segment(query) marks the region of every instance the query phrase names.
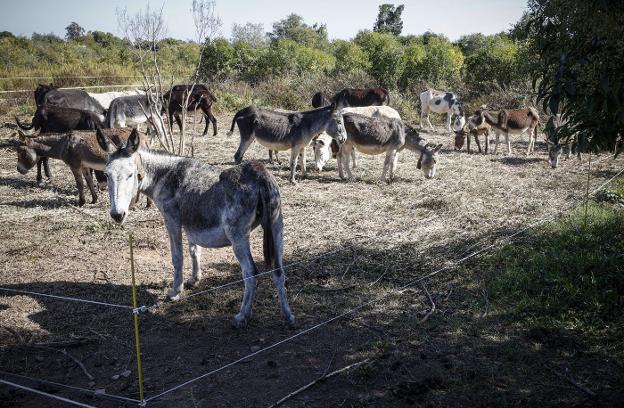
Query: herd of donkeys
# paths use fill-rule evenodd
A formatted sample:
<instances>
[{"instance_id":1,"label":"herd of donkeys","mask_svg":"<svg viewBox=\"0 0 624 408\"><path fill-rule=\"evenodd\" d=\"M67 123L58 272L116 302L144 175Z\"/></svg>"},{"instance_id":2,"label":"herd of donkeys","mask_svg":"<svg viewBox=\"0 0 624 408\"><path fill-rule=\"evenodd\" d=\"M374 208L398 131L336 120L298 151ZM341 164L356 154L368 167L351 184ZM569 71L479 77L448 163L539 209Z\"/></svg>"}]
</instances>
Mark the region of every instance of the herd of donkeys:
<instances>
[{"instance_id":1,"label":"herd of donkeys","mask_svg":"<svg viewBox=\"0 0 624 408\"><path fill-rule=\"evenodd\" d=\"M295 172L299 159L302 175L306 173L305 147L313 146L316 167L320 171L332 155L337 158L340 178L352 177L351 169L356 166L355 151L371 155L386 154L381 179L392 182L400 150L409 149L418 155L417 168L422 170L426 178L435 177L436 155L442 146L429 144L415 128L402 120L398 112L389 107L389 94L384 88L344 89L330 98L318 92L312 99L314 109L302 112L278 110L249 106L237 112L233 118L229 134L238 126L241 142L234 156L236 166L223 171L195 159L150 150L150 137L136 129L145 123L156 132L163 132L162 114L167 114L170 125L176 122L182 132L184 124L180 117L183 111L201 110L206 122L204 136L212 123L215 136L218 124L210 109L217 100L205 85L176 85L162 96L162 107L149 102L154 98L139 91L94 94L75 89L62 89L40 84L35 91L36 112L30 125L16 119L21 137L8 143L18 152L17 170L23 174L38 165L37 182L43 182L42 169L49 179L48 158L60 159L70 167L78 187L80 205L85 204L84 181L90 190L94 203L98 198L92 172L101 185L107 184L110 202L110 215L117 223L123 223L141 192L147 195L160 211L169 235L174 273L173 285L167 296L176 300L184 290L183 276L182 231L187 236L192 264L192 276L188 284L195 287L201 278L200 259L201 248L231 246L240 264L245 284L245 290L240 311L235 318L236 326L244 325L251 314L257 271L249 246L249 233L260 224L264 228L263 257L273 273L283 316L290 325L296 321L287 302L283 266L283 226L280 192L275 178L260 162L252 161L241 164L244 154L254 140L269 149L270 161L277 152L290 150L290 181L296 183ZM465 119L460 101L453 93L427 90L421 93L420 128L424 117L430 128L429 112L447 114L446 128L455 132L455 149L462 149L465 140L470 151L470 139L474 138L480 152L479 136L485 136L485 153L489 148L489 133L494 132L496 139L495 155L500 135L504 135L511 154L509 135L529 134L528 155L532 150L537 137L538 113L534 108L493 111L481 109ZM562 148L552 145L550 160L555 167ZM558 118L553 116L551 126L558 126ZM39 132L34 135L26 135L22 130Z\"/></svg>"},{"instance_id":2,"label":"herd of donkeys","mask_svg":"<svg viewBox=\"0 0 624 408\"><path fill-rule=\"evenodd\" d=\"M386 153L381 180L391 181L395 172L398 154L403 149L415 151L419 156L417 166L428 179L435 176L436 152L442 147L428 144L415 128L401 120L399 113L388 106L390 98L385 88L347 88L330 97L320 92L312 97L312 106L317 109L303 112L264 109L251 106L238 111L234 116L229 134L238 126L241 140L234 157L237 164L241 162L246 150L255 139L269 150L269 163L279 151L290 150L290 181L295 183L295 170L299 161L302 174L306 173L305 147L313 148L316 169L320 172L331 157L336 157L339 178L352 177L351 169L357 166L355 151L373 155ZM177 85L163 95L160 107L154 107L146 93L138 90L122 92L88 93L79 89L63 89L39 84L34 93L37 108L31 123L26 125L15 118L20 131L20 138L9 143L18 150L18 171L23 174L37 164L37 183L43 183L43 173L50 179L49 158L61 159L68 164L75 177L79 193L79 206L86 202L83 191L85 181L91 192L93 203L98 199L91 173L103 185L106 179L103 173L106 157L95 142L95 130L134 127L146 124L156 132L164 133L161 115L166 112L170 124L177 123L181 132L183 127L181 116L184 103L188 111L200 110L205 120L204 136L213 124L213 135L217 135L217 121L211 110L216 99L205 85ZM455 136L455 149L460 150L466 141L468 152L474 138L481 153L480 136L484 136L486 154L489 148L489 135L493 128L496 135L496 155L500 134L504 135L511 154L510 134L529 133L529 145L527 153L531 152L537 136L538 112L532 108L494 111L480 109L466 120L463 114L462 106L454 93L426 90L420 94L421 108L419 125L422 129L423 115L429 128L433 128L429 118L429 112L447 114L446 128L451 132L451 117L455 118L452 125ZM556 168L563 147L552 143L549 163ZM559 126L558 117L552 117L550 125ZM35 131L37 136L27 135L21 131ZM130 133L117 131L120 137ZM111 135L117 132L108 130ZM339 137L346 132L346 137Z\"/></svg>"}]
</instances>

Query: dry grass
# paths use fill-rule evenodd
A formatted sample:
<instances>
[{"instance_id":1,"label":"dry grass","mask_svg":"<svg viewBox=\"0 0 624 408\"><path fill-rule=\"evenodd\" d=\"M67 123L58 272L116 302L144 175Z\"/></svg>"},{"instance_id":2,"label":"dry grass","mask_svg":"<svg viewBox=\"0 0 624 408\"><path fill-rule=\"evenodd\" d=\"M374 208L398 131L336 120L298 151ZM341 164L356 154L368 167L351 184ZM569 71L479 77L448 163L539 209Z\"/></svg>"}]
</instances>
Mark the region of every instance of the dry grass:
<instances>
[{"instance_id":1,"label":"dry grass","mask_svg":"<svg viewBox=\"0 0 624 408\"><path fill-rule=\"evenodd\" d=\"M377 296L389 293L405 282L463 256L517 230L531 222L553 215L583 198L587 168L572 159L554 171L547 167L545 146L539 143L533 156L525 157L526 141L514 140L515 156L470 154L452 151L452 136L435 132L424 135L433 142L444 143L436 178L427 181L416 167L417 157L408 151L401 154L395 182L389 185L378 182L384 157L359 155L354 182L339 181L333 161L322 174L311 173L296 186L289 184L286 154L282 154L283 165L266 165L278 178L283 201L286 263L305 261L287 269L289 296L301 330ZM134 211L123 228L109 222L106 193L102 193L100 202L76 210L77 195L71 174L61 162L52 162L54 180L42 189L36 186L33 173L23 177L16 172L14 152L3 149L0 155L0 245L1 286L125 304L131 304L127 235L134 232L141 304L160 303L153 313L141 317L145 380L148 396L219 366L294 333L282 324L273 287L268 276L260 280L251 327L236 332L228 323L238 309L241 296L239 285L175 304L161 303L172 279L167 236L157 209ZM553 390L532 382L522 389L522 379L535 370L532 364L482 366L479 355L464 355L458 351L461 346L484 353L496 347L513 348L510 334L497 320L473 324L482 311L484 297L477 282L464 282L456 272L448 272L426 283L438 308L425 325L418 324L431 305L419 287L391 296L349 320L341 321L171 395L151 406L266 406L320 375L331 360L332 369L372 356L383 361L359 369L290 401L291 406L323 406L410 405L413 401L430 405L471 405L488 399L474 391L477 383L499 371L514 383L499 384L503 402L520 403L532 391L544 396ZM131 316L127 312L27 296L0 296L0 366L5 370L136 397ZM232 116L219 117L220 131L216 137L196 137L196 158L224 169L231 165L239 137L225 135ZM204 280L197 291L240 278L231 248L204 250L203 260ZM72 350L97 379L91 385L74 363L57 354L30 347L33 343L62 341L83 337L95 342ZM594 161L593 186L613 175L624 162L604 157ZM0 407L17 400L25 406L41 406L43 400L8 390L0 390ZM267 151L255 142L244 158L267 160ZM261 231L252 234L252 251L257 261L261 260ZM133 371L129 379L110 379L126 369ZM566 403L577 401L567 393L552 401ZM417 355L421 362L408 369L404 362ZM339 252L306 262L314 256L344 248ZM459 379L452 376L457 367L465 367Z\"/></svg>"}]
</instances>

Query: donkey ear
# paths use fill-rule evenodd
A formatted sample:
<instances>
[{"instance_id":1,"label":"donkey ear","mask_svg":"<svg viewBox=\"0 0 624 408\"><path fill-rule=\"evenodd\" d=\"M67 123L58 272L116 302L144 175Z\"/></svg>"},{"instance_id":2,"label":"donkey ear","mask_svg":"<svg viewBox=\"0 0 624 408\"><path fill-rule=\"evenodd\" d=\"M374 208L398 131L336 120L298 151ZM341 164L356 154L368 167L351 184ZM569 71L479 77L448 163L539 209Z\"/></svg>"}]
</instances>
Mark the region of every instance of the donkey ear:
<instances>
[{"instance_id":1,"label":"donkey ear","mask_svg":"<svg viewBox=\"0 0 624 408\"><path fill-rule=\"evenodd\" d=\"M422 157L420 157L417 163L417 169L421 169L422 167Z\"/></svg>"},{"instance_id":2,"label":"donkey ear","mask_svg":"<svg viewBox=\"0 0 624 408\"><path fill-rule=\"evenodd\" d=\"M333 113L335 111L337 106L335 101L332 101L331 105L330 103L330 108Z\"/></svg>"},{"instance_id":3,"label":"donkey ear","mask_svg":"<svg viewBox=\"0 0 624 408\"><path fill-rule=\"evenodd\" d=\"M433 152L434 153L438 152L443 146L443 144L438 144L438 145L434 147Z\"/></svg>"},{"instance_id":4,"label":"donkey ear","mask_svg":"<svg viewBox=\"0 0 624 408\"><path fill-rule=\"evenodd\" d=\"M136 128L134 128L131 133L128 139L128 141L126 147L126 151L129 155L133 154L137 151L139 147L140 141L139 133Z\"/></svg>"},{"instance_id":5,"label":"donkey ear","mask_svg":"<svg viewBox=\"0 0 624 408\"><path fill-rule=\"evenodd\" d=\"M109 154L114 152L115 151L115 147L108 137L104 135L99 125L96 129L96 138L99 145L105 152L109 153Z\"/></svg>"}]
</instances>

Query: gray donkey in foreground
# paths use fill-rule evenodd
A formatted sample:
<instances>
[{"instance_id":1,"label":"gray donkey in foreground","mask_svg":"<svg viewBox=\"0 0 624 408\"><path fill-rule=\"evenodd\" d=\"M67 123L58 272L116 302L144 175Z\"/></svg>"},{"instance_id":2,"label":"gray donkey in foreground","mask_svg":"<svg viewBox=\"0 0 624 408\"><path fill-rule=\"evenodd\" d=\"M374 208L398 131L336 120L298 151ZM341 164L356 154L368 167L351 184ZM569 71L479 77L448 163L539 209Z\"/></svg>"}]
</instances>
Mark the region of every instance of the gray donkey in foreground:
<instances>
[{"instance_id":1,"label":"gray donkey in foreground","mask_svg":"<svg viewBox=\"0 0 624 408\"><path fill-rule=\"evenodd\" d=\"M264 231L264 256L266 264L273 269L273 275L283 315L289 325L294 325L295 319L287 302L283 264L283 223L280 194L276 180L261 163L253 161L223 171L193 159L140 149L138 134L135 129L125 146L116 147L104 133L97 130L98 143L109 154L106 169L111 208L110 215L117 223L124 223L131 200L139 191L152 198L162 215L169 235L174 273L173 285L168 294L172 300L177 300L183 290L183 256L182 229L187 237L192 264L192 278L188 281L191 286L197 285L201 278L200 263L201 247L219 248L231 245L240 264L244 281L244 293L240 311L235 317L235 326L244 326L251 314L256 282L255 276L258 272L250 250L249 235L260 223Z\"/></svg>"}]
</instances>

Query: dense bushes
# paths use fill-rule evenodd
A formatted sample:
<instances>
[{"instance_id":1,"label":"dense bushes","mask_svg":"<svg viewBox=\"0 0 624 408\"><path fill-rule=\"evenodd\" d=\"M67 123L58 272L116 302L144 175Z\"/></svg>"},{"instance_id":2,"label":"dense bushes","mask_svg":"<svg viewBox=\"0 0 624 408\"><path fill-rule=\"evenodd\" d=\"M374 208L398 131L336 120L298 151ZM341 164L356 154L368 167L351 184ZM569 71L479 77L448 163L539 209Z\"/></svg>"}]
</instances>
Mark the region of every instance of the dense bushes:
<instances>
[{"instance_id":1,"label":"dense bushes","mask_svg":"<svg viewBox=\"0 0 624 408\"><path fill-rule=\"evenodd\" d=\"M426 86L457 92L468 107L493 100L490 106L510 107L525 104L528 88L525 45L504 34L489 36L478 34L468 35L453 43L444 36L429 32L422 35L401 36L385 32L362 30L351 41L339 40L329 41L325 25L306 25L300 16L291 15L273 24L273 32L265 36L261 26L251 24L236 26L232 40L217 38L204 45L199 79L211 83L222 95L221 103L233 109L241 104L251 102L292 109L308 108L310 95L318 91L332 93L343 87L383 86L394 92L393 105L409 117L416 117L412 111L418 104L418 95ZM32 38L16 37L6 32L0 34L0 77L49 76L52 81L63 86L139 82L139 72L130 43L109 33L94 31L67 41L52 34L33 34ZM202 48L198 44L172 39L166 39L157 44L157 53L164 79L168 83L173 75L177 83L192 74ZM36 81L0 80L0 89L28 88L36 85ZM74 80L61 78L69 76L97 76L96 80ZM234 88L229 92L225 84ZM234 89L243 93L236 96Z\"/></svg>"}]
</instances>

